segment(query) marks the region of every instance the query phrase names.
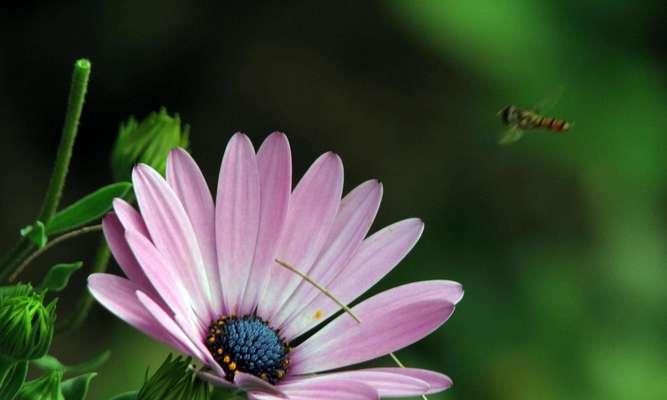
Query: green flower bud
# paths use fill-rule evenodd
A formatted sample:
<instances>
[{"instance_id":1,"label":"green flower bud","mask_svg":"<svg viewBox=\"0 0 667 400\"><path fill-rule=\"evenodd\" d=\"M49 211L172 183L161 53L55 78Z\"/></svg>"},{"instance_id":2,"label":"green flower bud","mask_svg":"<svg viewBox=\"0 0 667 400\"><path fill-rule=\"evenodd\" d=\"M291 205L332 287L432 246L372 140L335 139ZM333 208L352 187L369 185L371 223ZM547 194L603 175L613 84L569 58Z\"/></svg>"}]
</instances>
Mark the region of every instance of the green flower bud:
<instances>
[{"instance_id":1,"label":"green flower bud","mask_svg":"<svg viewBox=\"0 0 667 400\"><path fill-rule=\"evenodd\" d=\"M189 125L181 125L180 117L176 113L172 118L163 107L158 113L154 112L139 123L133 116L120 127L117 139L112 151L111 164L113 176L116 181L130 181L132 167L137 163L146 163L164 175L167 157L170 150L176 147L187 147L189 140Z\"/></svg>"},{"instance_id":2,"label":"green flower bud","mask_svg":"<svg viewBox=\"0 0 667 400\"><path fill-rule=\"evenodd\" d=\"M28 284L20 284L10 289L0 292L0 357L9 360L21 361L37 359L45 355L50 346L54 331L56 299L46 306L43 304L44 294L36 291Z\"/></svg>"},{"instance_id":3,"label":"green flower bud","mask_svg":"<svg viewBox=\"0 0 667 400\"><path fill-rule=\"evenodd\" d=\"M173 358L170 354L160 368L146 381L136 397L137 400L206 400L210 399L210 387L208 383L203 381L198 378L190 366L191 359L179 357Z\"/></svg>"},{"instance_id":4,"label":"green flower bud","mask_svg":"<svg viewBox=\"0 0 667 400\"><path fill-rule=\"evenodd\" d=\"M62 376L62 371L55 370L35 380L25 383L21 388L16 396L15 400L64 400L60 387Z\"/></svg>"}]
</instances>

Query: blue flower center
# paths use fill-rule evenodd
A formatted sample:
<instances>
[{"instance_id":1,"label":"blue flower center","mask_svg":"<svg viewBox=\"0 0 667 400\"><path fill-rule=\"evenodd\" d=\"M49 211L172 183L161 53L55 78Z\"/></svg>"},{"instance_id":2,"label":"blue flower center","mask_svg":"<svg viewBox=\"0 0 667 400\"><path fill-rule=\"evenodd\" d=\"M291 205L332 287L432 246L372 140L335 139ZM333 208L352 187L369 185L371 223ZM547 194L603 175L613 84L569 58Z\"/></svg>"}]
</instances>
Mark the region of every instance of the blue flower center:
<instances>
[{"instance_id":1,"label":"blue flower center","mask_svg":"<svg viewBox=\"0 0 667 400\"><path fill-rule=\"evenodd\" d=\"M232 316L230 317L222 317L212 323L209 327L208 334L205 341L207 347L215 359L225 372L227 380L232 381L236 370L249 373L273 384L278 383L286 374L289 361L287 356L290 348L280 337L276 331L269 327L267 323L255 316L238 317Z\"/></svg>"}]
</instances>

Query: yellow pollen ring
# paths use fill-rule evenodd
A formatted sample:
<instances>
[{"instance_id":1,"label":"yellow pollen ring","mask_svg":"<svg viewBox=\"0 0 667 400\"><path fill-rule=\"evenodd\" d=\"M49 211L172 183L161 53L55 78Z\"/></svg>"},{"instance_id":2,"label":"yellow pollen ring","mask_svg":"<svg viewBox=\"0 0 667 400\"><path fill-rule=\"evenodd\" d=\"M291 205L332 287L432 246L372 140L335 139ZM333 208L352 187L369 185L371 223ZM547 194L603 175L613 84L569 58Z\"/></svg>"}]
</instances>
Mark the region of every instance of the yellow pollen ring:
<instances>
[{"instance_id":1,"label":"yellow pollen ring","mask_svg":"<svg viewBox=\"0 0 667 400\"><path fill-rule=\"evenodd\" d=\"M237 366L235 362L230 362L232 363L229 363L228 367L231 371L235 371Z\"/></svg>"}]
</instances>

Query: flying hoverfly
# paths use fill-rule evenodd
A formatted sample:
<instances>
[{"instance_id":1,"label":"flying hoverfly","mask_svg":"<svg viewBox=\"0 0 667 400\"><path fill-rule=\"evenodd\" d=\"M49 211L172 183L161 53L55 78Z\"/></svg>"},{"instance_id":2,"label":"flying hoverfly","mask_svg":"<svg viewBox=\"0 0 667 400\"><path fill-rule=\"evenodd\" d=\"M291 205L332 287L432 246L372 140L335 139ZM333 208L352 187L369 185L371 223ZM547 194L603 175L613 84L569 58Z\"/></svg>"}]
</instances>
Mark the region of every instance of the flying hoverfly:
<instances>
[{"instance_id":1,"label":"flying hoverfly","mask_svg":"<svg viewBox=\"0 0 667 400\"><path fill-rule=\"evenodd\" d=\"M539 112L537 107L534 109L521 108L510 104L497 113L501 118L501 122L507 127L500 139L499 144L503 145L513 143L522 138L526 131L540 129L558 133L562 133L566 132L573 127L573 123L557 118L544 116ZM555 104L556 100L552 100L551 105Z\"/></svg>"}]
</instances>

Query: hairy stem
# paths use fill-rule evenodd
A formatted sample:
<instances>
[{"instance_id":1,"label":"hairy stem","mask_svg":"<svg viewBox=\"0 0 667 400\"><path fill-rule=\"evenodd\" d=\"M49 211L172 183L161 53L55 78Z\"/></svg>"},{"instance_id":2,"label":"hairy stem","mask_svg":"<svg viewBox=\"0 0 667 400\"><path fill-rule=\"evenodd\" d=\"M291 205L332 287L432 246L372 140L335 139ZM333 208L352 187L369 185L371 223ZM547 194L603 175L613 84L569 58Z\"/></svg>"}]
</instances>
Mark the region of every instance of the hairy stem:
<instances>
[{"instance_id":1,"label":"hairy stem","mask_svg":"<svg viewBox=\"0 0 667 400\"><path fill-rule=\"evenodd\" d=\"M74 144L87 89L91 67L90 62L85 59L79 59L75 63L72 75L67 108L60 143L58 148L54 167L38 219L45 223L49 221L57 210L65 183ZM9 276L15 276L17 266L23 266L25 259L34 248L34 244L24 237L13 249L9 251L0 264L0 282L5 280Z\"/></svg>"},{"instance_id":2,"label":"hairy stem","mask_svg":"<svg viewBox=\"0 0 667 400\"><path fill-rule=\"evenodd\" d=\"M89 61L85 59L80 59L75 62L71 83L65 119L60 142L57 153L54 168L38 219L45 223L49 221L55 213L59 204L68 171L78 127L87 89L91 66Z\"/></svg>"}]
</instances>

